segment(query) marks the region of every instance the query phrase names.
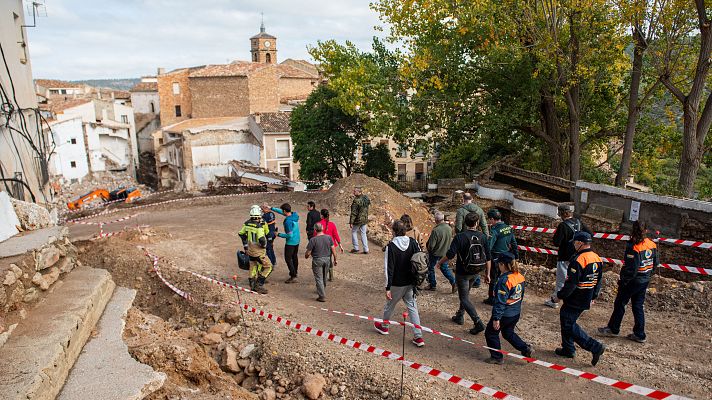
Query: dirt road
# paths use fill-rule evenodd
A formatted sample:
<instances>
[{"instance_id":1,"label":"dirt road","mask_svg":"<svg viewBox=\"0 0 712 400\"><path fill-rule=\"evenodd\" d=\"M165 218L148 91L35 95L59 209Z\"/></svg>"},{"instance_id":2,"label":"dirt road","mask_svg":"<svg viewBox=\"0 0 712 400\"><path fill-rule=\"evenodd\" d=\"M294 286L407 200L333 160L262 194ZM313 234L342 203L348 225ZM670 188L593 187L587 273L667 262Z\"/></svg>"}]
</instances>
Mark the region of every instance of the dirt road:
<instances>
[{"instance_id":1,"label":"dirt road","mask_svg":"<svg viewBox=\"0 0 712 400\"><path fill-rule=\"evenodd\" d=\"M390 336L378 335L369 322L325 312L309 307L316 306L380 317L385 299L383 287L383 252L373 244L369 255L340 253L335 279L327 287L327 303L317 303L310 261L303 258L306 241L304 230L306 194L290 194L258 195L220 200L198 201L193 206L179 204L143 209L141 215L126 224L147 224L158 230L170 233L173 237L151 245L152 251L186 269L226 277L237 273L245 281L247 276L236 268L235 252L240 242L235 233L244 221L250 204L265 201L277 205L290 200L299 214L303 239L300 248L299 281L294 284L283 284L288 275L283 258L283 240L279 238L275 245L278 263L268 282L269 297L265 299L266 309L331 332L400 353L402 331L397 327ZM640 345L621 338L601 339L609 347L597 367L590 367L590 355L580 349L575 360L563 360L552 353L560 343L558 312L542 305L545 296L529 291L526 296L518 334L535 346L534 357L612 378L693 398L712 398L712 325L706 315L648 312L646 316L648 343ZM481 362L489 355L487 350L425 333L426 347L419 349L406 343L406 358L444 370L523 398L549 399L636 398L640 396L507 357L504 366L494 366ZM453 324L449 319L457 307L457 296L450 293L450 287L438 272L439 292L423 292L418 298L422 324L484 344L484 336L470 336L463 327ZM583 328L592 334L596 327L605 325L612 308L611 303L598 303L579 320ZM337 215L332 218L337 224L346 250L352 248L346 217ZM473 290L472 297L483 320L489 319L490 308L481 304L485 289ZM70 230L74 238L86 238L96 231L96 226L73 225ZM409 384L429 382L434 379L410 370L407 374ZM356 352L324 342L323 351ZM628 309L622 332L626 335L632 328L632 317ZM432 383L451 393L453 385L446 383ZM372 357L374 369L389 362ZM111 215L112 219L131 214L130 210ZM248 294L242 299L249 303L255 296ZM107 230L124 227L117 224L108 226ZM314 199L319 203L319 195L312 195ZM303 340L321 341L317 337ZM505 349L512 350L507 343Z\"/></svg>"}]
</instances>

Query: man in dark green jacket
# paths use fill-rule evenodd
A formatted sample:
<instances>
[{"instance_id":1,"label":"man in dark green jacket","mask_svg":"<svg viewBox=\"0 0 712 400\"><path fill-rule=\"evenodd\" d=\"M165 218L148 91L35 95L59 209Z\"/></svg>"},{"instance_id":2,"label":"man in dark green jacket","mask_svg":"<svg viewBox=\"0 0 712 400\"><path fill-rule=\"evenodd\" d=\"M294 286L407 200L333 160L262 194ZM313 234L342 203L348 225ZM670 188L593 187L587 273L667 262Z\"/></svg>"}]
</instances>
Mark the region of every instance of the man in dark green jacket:
<instances>
[{"instance_id":1,"label":"man in dark green jacket","mask_svg":"<svg viewBox=\"0 0 712 400\"><path fill-rule=\"evenodd\" d=\"M491 269L486 273L490 278L488 296L484 303L489 305L493 305L495 296L494 289L498 279L500 272L498 265L499 259L499 255L505 253L509 253L513 254L515 258L518 258L518 249L516 239L511 226L502 221L502 217L501 212L497 209L492 209L487 212L488 222L490 225L490 234L488 242L490 252L492 257Z\"/></svg>"},{"instance_id":2,"label":"man in dark green jacket","mask_svg":"<svg viewBox=\"0 0 712 400\"><path fill-rule=\"evenodd\" d=\"M465 230L464 221L465 216L471 212L475 212L479 217L479 230L489 237L489 231L484 211L473 202L473 196L469 193L463 193L463 203L456 213L456 221L455 223L456 233L459 233Z\"/></svg>"},{"instance_id":3,"label":"man in dark green jacket","mask_svg":"<svg viewBox=\"0 0 712 400\"><path fill-rule=\"evenodd\" d=\"M359 233L363 246L363 253L368 254L369 250L368 245L367 234L368 214L370 203L369 199L362 191L362 187L356 187L354 190L354 199L351 206L351 211L349 225L351 229L352 233L353 248L350 253L359 253Z\"/></svg>"},{"instance_id":4,"label":"man in dark green jacket","mask_svg":"<svg viewBox=\"0 0 712 400\"><path fill-rule=\"evenodd\" d=\"M435 265L442 257L446 255L452 241L452 228L444 219L444 214L438 211L434 214L436 225L432 231L427 243L427 248L429 256L428 260L428 278L429 285L425 290L436 290ZM439 266L442 273L451 285L451 292L455 293L457 290L456 280L450 269L447 260Z\"/></svg>"}]
</instances>

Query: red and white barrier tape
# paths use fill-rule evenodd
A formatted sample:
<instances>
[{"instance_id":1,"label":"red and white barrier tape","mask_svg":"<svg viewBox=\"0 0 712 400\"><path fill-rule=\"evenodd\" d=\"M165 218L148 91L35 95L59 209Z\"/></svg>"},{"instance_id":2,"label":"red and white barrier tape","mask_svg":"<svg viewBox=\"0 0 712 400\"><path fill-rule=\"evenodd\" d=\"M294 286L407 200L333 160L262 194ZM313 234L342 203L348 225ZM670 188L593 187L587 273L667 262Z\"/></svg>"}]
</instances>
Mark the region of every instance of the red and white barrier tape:
<instances>
[{"instance_id":1,"label":"red and white barrier tape","mask_svg":"<svg viewBox=\"0 0 712 400\"><path fill-rule=\"evenodd\" d=\"M712 249L712 243L710 243L699 241L676 239L660 237L653 240L655 241L674 244L705 249ZM594 233L592 237L612 240L625 241L630 239L629 235L606 233ZM556 230L555 228L547 228L523 226L517 226L512 226L513 229L530 232L543 233L549 233L553 234Z\"/></svg>"},{"instance_id":2,"label":"red and white barrier tape","mask_svg":"<svg viewBox=\"0 0 712 400\"><path fill-rule=\"evenodd\" d=\"M675 264L661 263L660 266L667 269L704 275L712 275L712 268L704 268L680 265ZM519 245L517 249L532 252L554 255L558 255L558 251L549 249L532 247ZM601 257L604 262L619 265L625 265L622 260L613 258Z\"/></svg>"},{"instance_id":3,"label":"red and white barrier tape","mask_svg":"<svg viewBox=\"0 0 712 400\"><path fill-rule=\"evenodd\" d=\"M282 194L285 192L269 191L267 192L257 192L221 195L213 195L199 196L187 198L182 198L169 200L155 203L140 205L128 208L122 208L110 210L106 210L106 212L99 213L71 220L66 221L66 223L75 223L79 221L93 218L100 215L112 214L124 210L133 210L150 207L172 203L197 200L221 198L236 197L253 195Z\"/></svg>"},{"instance_id":4,"label":"red and white barrier tape","mask_svg":"<svg viewBox=\"0 0 712 400\"><path fill-rule=\"evenodd\" d=\"M602 376L537 359L483 345L421 325L411 323L407 321L399 321L385 320L370 316L361 315L312 306L308 307L332 313L356 318L369 321L400 325L420 329L426 332L493 351L537 365L568 374L577 377L589 380L644 396L656 399L688 399L684 397L637 385L632 384L627 382Z\"/></svg>"},{"instance_id":5,"label":"red and white barrier tape","mask_svg":"<svg viewBox=\"0 0 712 400\"><path fill-rule=\"evenodd\" d=\"M430 367L426 365L407 360L402 356L380 348L364 343L352 340L297 322L272 314L248 305L233 301L229 303L247 311L296 330L302 331L310 335L319 337L341 345L384 357L398 362L408 367L429 375L469 389L498 399L513 400L521 399L498 390L481 385L453 374ZM152 260L153 270L162 282L174 292L188 301L194 301L191 295L187 292L183 291L172 284L161 274L158 264L159 258L146 251L146 255ZM200 303L207 306L217 306L216 304ZM222 286L230 287L231 285L220 282ZM219 282L211 278L207 279L213 282Z\"/></svg>"},{"instance_id":6,"label":"red and white barrier tape","mask_svg":"<svg viewBox=\"0 0 712 400\"><path fill-rule=\"evenodd\" d=\"M107 225L111 224L128 220L140 215L137 213L114 220L110 221L102 221L98 222L92 221L78 221L72 222L73 224L92 225Z\"/></svg>"},{"instance_id":7,"label":"red and white barrier tape","mask_svg":"<svg viewBox=\"0 0 712 400\"><path fill-rule=\"evenodd\" d=\"M125 228L121 230L112 232L106 232L100 231L100 233L89 240L94 241L101 239L116 236L127 232L134 229L138 230L149 227L148 225L139 225L141 226L129 227Z\"/></svg>"},{"instance_id":8,"label":"red and white barrier tape","mask_svg":"<svg viewBox=\"0 0 712 400\"><path fill-rule=\"evenodd\" d=\"M261 294L251 290L242 287L237 285L233 285L219 280L214 278L207 277L198 273L186 270L187 272L196 277L210 282L220 286L249 293L261 295Z\"/></svg>"}]
</instances>

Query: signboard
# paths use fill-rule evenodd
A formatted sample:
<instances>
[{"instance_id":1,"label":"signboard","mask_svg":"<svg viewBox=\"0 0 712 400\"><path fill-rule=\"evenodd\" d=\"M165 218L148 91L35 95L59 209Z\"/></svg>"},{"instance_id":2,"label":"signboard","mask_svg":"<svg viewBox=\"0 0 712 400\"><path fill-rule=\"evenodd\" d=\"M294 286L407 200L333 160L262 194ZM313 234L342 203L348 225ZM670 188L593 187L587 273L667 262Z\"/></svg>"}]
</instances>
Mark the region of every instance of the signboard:
<instances>
[{"instance_id":1,"label":"signboard","mask_svg":"<svg viewBox=\"0 0 712 400\"><path fill-rule=\"evenodd\" d=\"M580 201L583 203L587 203L588 197L588 191L584 191L586 190L582 191L581 192L580 197Z\"/></svg>"},{"instance_id":2,"label":"signboard","mask_svg":"<svg viewBox=\"0 0 712 400\"><path fill-rule=\"evenodd\" d=\"M629 219L631 221L638 221L639 217L640 209L640 202L638 201L631 201L631 205Z\"/></svg>"}]
</instances>

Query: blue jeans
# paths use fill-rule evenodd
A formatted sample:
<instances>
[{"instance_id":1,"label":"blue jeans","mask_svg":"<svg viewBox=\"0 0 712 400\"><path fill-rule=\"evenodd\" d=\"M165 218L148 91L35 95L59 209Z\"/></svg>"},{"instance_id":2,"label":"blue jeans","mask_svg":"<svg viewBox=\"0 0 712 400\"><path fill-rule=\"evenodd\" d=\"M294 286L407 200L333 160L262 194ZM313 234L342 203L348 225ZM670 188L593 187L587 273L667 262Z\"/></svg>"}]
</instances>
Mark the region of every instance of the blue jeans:
<instances>
[{"instance_id":1,"label":"blue jeans","mask_svg":"<svg viewBox=\"0 0 712 400\"><path fill-rule=\"evenodd\" d=\"M266 250L266 254L273 266L273 267L276 266L276 255L274 251L273 242L273 240L268 240L267 243Z\"/></svg>"},{"instance_id":2,"label":"blue jeans","mask_svg":"<svg viewBox=\"0 0 712 400\"><path fill-rule=\"evenodd\" d=\"M352 232L352 241L354 250L359 251L359 237L362 243L364 252L369 252L368 242L367 235L367 223L362 225L353 225Z\"/></svg>"},{"instance_id":3,"label":"blue jeans","mask_svg":"<svg viewBox=\"0 0 712 400\"><path fill-rule=\"evenodd\" d=\"M493 326L493 321L491 318L485 330L485 335L487 346L496 349L501 349L500 339L499 335L501 330L502 337L506 340L516 349L521 352L526 351L528 346L515 332L516 325L521 315L517 315L512 317L502 317L500 321L500 331L495 330ZM491 357L495 359L502 359L504 354L491 350L490 351Z\"/></svg>"},{"instance_id":4,"label":"blue jeans","mask_svg":"<svg viewBox=\"0 0 712 400\"><path fill-rule=\"evenodd\" d=\"M592 338L577 324L577 320L584 310L573 308L564 304L560 310L560 316L562 343L562 349L570 355L574 355L576 351L574 344L578 344L583 349L595 353L601 352L602 344L596 340Z\"/></svg>"},{"instance_id":5,"label":"blue jeans","mask_svg":"<svg viewBox=\"0 0 712 400\"><path fill-rule=\"evenodd\" d=\"M435 265L440 258L429 252L429 257L428 274L427 278L428 282L432 288L436 287ZM442 273L451 285L455 284L455 278L449 267L448 262L440 264L440 269Z\"/></svg>"},{"instance_id":6,"label":"blue jeans","mask_svg":"<svg viewBox=\"0 0 712 400\"><path fill-rule=\"evenodd\" d=\"M625 313L625 308L629 301L632 301L632 309L634 320L633 334L642 339L646 339L645 327L644 304L648 282L641 283L634 280L626 284L619 283L618 292L614 302L614 309L608 323L609 328L615 335L619 333L623 317Z\"/></svg>"}]
</instances>

